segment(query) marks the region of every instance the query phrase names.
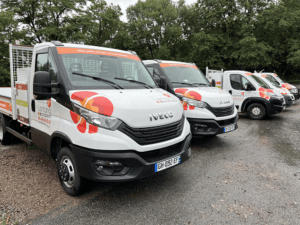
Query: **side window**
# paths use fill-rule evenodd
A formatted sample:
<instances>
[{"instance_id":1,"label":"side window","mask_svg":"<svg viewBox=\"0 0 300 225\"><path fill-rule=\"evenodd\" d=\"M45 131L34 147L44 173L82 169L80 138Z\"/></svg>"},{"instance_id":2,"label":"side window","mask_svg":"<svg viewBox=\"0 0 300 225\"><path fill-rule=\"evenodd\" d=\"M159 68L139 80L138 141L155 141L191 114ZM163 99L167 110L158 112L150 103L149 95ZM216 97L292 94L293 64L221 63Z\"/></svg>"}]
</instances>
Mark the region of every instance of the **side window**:
<instances>
[{"instance_id":1,"label":"side window","mask_svg":"<svg viewBox=\"0 0 300 225\"><path fill-rule=\"evenodd\" d=\"M241 75L230 75L230 82L233 89L238 90L244 90L242 89L241 80Z\"/></svg>"},{"instance_id":2,"label":"side window","mask_svg":"<svg viewBox=\"0 0 300 225\"><path fill-rule=\"evenodd\" d=\"M35 72L38 71L48 71L48 53L45 53L41 54L37 54L36 59L36 65Z\"/></svg>"},{"instance_id":3,"label":"side window","mask_svg":"<svg viewBox=\"0 0 300 225\"><path fill-rule=\"evenodd\" d=\"M161 74L157 68L157 66L154 66L153 72L153 76L157 75L155 76L161 76Z\"/></svg>"},{"instance_id":4,"label":"side window","mask_svg":"<svg viewBox=\"0 0 300 225\"><path fill-rule=\"evenodd\" d=\"M241 78L242 80L242 86L243 90L246 90L246 84L250 83L247 79L242 76Z\"/></svg>"},{"instance_id":5,"label":"side window","mask_svg":"<svg viewBox=\"0 0 300 225\"><path fill-rule=\"evenodd\" d=\"M51 83L56 83L57 81L57 79L58 71L54 61L53 58L52 54L50 54L49 57L49 72L51 79Z\"/></svg>"},{"instance_id":6,"label":"side window","mask_svg":"<svg viewBox=\"0 0 300 225\"><path fill-rule=\"evenodd\" d=\"M146 67L150 73L152 77L153 75L153 66L146 66Z\"/></svg>"}]
</instances>

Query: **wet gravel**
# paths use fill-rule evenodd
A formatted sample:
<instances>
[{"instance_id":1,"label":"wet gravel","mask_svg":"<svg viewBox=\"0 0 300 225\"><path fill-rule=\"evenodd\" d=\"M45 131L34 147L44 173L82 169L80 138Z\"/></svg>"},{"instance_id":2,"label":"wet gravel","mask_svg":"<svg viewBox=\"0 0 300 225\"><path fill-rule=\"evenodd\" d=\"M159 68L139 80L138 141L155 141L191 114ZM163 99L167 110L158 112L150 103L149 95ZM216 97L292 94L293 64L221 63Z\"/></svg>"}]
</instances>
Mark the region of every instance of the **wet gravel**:
<instances>
[{"instance_id":1,"label":"wet gravel","mask_svg":"<svg viewBox=\"0 0 300 225\"><path fill-rule=\"evenodd\" d=\"M300 197L299 193L300 181L300 99L294 106L289 108L283 113L269 117L262 121L251 121L242 113L238 122L239 130L211 138L193 139L191 144L192 150L192 156L190 160L170 170L157 174L157 176L132 182L113 184L90 182L86 193L82 196L74 198L67 196L61 188L57 178L55 163L47 156L35 149L26 149L24 144L14 145L10 147L0 146L0 223L3 215L9 218L7 225L16 222L23 224L165 224L300 224Z\"/></svg>"}]
</instances>

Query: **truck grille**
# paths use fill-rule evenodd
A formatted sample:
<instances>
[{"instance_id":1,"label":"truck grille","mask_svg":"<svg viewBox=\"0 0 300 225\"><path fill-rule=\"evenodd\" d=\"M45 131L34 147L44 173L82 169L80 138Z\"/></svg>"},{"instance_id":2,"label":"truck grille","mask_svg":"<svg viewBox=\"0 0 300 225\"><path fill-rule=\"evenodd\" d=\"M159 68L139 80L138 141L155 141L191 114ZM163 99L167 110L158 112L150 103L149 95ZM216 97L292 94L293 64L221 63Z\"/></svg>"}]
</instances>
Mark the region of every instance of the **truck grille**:
<instances>
[{"instance_id":1,"label":"truck grille","mask_svg":"<svg viewBox=\"0 0 300 225\"><path fill-rule=\"evenodd\" d=\"M169 158L178 154L182 151L182 149L184 141L180 142L171 146L147 152L142 152L136 153L147 162L150 163L156 162Z\"/></svg>"},{"instance_id":2,"label":"truck grille","mask_svg":"<svg viewBox=\"0 0 300 225\"><path fill-rule=\"evenodd\" d=\"M169 140L177 137L181 135L183 129L184 121L184 117L182 117L181 120L177 121L177 122L166 125L154 127L142 128L133 128L129 126L123 122L119 127L118 130L122 132L130 137L136 142L141 145L145 145L157 143Z\"/></svg>"},{"instance_id":3,"label":"truck grille","mask_svg":"<svg viewBox=\"0 0 300 225\"><path fill-rule=\"evenodd\" d=\"M221 117L228 116L234 114L234 105L228 106L229 107L224 107L214 108L212 107L207 104L206 109L210 111L217 117Z\"/></svg>"}]
</instances>

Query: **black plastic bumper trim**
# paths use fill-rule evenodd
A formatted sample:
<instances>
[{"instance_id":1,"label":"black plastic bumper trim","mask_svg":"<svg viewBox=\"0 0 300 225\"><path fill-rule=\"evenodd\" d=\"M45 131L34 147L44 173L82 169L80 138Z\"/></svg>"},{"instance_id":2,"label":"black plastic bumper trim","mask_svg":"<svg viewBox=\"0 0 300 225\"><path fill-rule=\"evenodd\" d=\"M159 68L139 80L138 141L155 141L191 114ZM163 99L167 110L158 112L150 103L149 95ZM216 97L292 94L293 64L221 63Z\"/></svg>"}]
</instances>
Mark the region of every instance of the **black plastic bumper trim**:
<instances>
[{"instance_id":1,"label":"black plastic bumper trim","mask_svg":"<svg viewBox=\"0 0 300 225\"><path fill-rule=\"evenodd\" d=\"M71 149L75 155L78 169L79 175L88 179L97 181L114 182L118 182L135 180L151 176L157 173L153 170L155 169L155 164L164 160L148 163L143 158L138 155L137 151L133 150L115 151L100 150L96 150L86 149L79 146L70 145ZM93 165L93 160L97 159L104 160L106 161L119 162L126 166L130 168L129 172L125 175L115 176L114 175L110 176L99 175L96 171ZM189 159L191 151L189 147L191 138L191 133L184 139L180 153L176 154L181 156L181 160L179 165ZM172 166L166 170L173 168ZM164 159L170 158L169 156Z\"/></svg>"}]
</instances>

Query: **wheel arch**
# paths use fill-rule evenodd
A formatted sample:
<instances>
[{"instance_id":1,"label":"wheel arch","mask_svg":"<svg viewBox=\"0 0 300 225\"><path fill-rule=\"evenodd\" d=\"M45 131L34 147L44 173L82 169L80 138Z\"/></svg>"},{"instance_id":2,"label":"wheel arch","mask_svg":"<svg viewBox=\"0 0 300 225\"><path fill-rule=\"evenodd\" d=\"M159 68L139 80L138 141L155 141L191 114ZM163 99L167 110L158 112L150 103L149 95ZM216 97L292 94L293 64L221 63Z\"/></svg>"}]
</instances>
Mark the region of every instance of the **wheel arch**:
<instances>
[{"instance_id":1,"label":"wheel arch","mask_svg":"<svg viewBox=\"0 0 300 225\"><path fill-rule=\"evenodd\" d=\"M262 104L265 108L267 113L269 112L268 105L269 104L268 100L258 97L250 97L252 98L247 98L243 103L241 109L241 111L242 113L247 112L247 109L251 104L256 103Z\"/></svg>"},{"instance_id":2,"label":"wheel arch","mask_svg":"<svg viewBox=\"0 0 300 225\"><path fill-rule=\"evenodd\" d=\"M73 144L70 138L65 134L61 132L54 132L51 136L50 153L51 157L55 160L57 159L57 156L61 148L65 147L69 147L70 144Z\"/></svg>"}]
</instances>

